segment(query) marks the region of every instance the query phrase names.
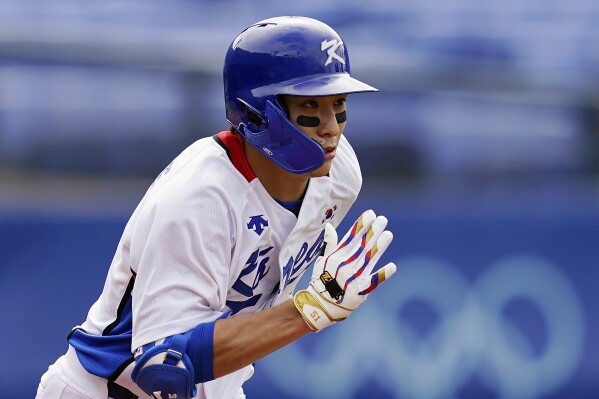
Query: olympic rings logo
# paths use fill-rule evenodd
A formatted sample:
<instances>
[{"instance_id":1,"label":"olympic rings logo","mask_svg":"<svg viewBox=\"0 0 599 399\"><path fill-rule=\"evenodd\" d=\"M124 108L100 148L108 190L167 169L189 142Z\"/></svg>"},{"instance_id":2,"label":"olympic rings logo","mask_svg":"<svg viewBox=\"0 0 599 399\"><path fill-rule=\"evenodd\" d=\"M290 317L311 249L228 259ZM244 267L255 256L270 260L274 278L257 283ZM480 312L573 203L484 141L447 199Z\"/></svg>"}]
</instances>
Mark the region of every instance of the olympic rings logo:
<instances>
[{"instance_id":1,"label":"olympic rings logo","mask_svg":"<svg viewBox=\"0 0 599 399\"><path fill-rule=\"evenodd\" d=\"M471 284L454 268L440 261L429 258L398 259L398 276L369 298L368 303L340 326L330 328L305 340L309 345L309 355L298 344L292 345L262 361L260 367L282 391L294 394L301 392L311 398L350 398L367 383L376 381L383 389L396 397L418 399L456 398L459 389L475 376L501 398L533 398L552 392L567 382L579 362L584 339L584 316L579 298L569 281L557 267L538 257L518 255L508 258L491 265ZM531 301L543 317L546 330L546 341L541 354L535 354L525 336L504 314L505 307L519 298ZM433 330L424 336L409 324L400 320L399 313L414 301L423 301L436 310L440 317Z\"/></svg>"}]
</instances>

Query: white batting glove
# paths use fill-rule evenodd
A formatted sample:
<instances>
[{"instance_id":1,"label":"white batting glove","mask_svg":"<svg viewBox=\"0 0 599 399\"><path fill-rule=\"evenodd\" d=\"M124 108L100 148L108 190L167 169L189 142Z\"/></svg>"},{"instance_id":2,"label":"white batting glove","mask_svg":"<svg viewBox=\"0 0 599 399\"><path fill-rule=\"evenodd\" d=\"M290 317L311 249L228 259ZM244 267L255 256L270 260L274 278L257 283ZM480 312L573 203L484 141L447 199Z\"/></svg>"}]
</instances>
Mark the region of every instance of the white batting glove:
<instances>
[{"instance_id":1,"label":"white batting glove","mask_svg":"<svg viewBox=\"0 0 599 399\"><path fill-rule=\"evenodd\" d=\"M376 216L372 210L368 210L360 216L340 242L337 241L337 233L331 224L325 224L324 241L326 245L324 255L318 258L314 265L311 281L307 289L299 291L293 296L295 305L307 323L313 331L318 331L336 322L343 320L363 303L371 292L378 286L396 272L396 264L389 263L373 273L374 266L391 243L393 236L391 232L386 230L387 220L384 216Z\"/></svg>"}]
</instances>

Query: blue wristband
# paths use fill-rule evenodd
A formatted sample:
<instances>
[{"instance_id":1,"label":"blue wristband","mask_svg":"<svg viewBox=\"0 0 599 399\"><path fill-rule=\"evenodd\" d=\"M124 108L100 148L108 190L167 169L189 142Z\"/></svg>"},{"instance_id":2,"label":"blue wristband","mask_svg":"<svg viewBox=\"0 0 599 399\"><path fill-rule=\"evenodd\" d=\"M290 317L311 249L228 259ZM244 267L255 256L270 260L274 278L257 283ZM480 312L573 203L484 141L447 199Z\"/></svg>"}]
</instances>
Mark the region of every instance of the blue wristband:
<instances>
[{"instance_id":1,"label":"blue wristband","mask_svg":"<svg viewBox=\"0 0 599 399\"><path fill-rule=\"evenodd\" d=\"M199 324L192 332L188 342L187 353L191 362L194 366L194 381L196 384L212 380L214 379L213 362L213 347L214 343L213 338L215 321Z\"/></svg>"}]
</instances>

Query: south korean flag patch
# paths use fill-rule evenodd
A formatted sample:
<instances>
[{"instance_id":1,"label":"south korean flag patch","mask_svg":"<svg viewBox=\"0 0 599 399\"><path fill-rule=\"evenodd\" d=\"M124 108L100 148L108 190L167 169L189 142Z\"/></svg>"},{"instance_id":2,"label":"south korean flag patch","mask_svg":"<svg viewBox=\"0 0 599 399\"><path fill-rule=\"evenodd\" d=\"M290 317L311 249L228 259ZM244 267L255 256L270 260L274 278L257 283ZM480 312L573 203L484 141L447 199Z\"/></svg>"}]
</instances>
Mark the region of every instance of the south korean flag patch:
<instances>
[{"instance_id":1,"label":"south korean flag patch","mask_svg":"<svg viewBox=\"0 0 599 399\"><path fill-rule=\"evenodd\" d=\"M333 207L324 208L322 212L322 218L323 216L321 223L325 223L326 222L330 223L334 217L337 209L336 205L331 206Z\"/></svg>"}]
</instances>

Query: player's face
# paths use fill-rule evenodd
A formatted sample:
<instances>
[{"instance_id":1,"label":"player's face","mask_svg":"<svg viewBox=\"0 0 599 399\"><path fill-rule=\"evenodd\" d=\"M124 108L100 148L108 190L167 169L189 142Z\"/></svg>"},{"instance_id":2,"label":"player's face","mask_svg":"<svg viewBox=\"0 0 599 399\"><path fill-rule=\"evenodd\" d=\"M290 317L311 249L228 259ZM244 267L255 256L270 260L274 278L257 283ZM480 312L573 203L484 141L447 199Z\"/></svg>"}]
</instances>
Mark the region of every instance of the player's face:
<instances>
[{"instance_id":1,"label":"player's face","mask_svg":"<svg viewBox=\"0 0 599 399\"><path fill-rule=\"evenodd\" d=\"M320 144L325 152L325 160L323 165L319 168L307 174L312 177L324 176L328 174L337 149L340 137L344 130L346 123L346 104L347 94L313 97L287 96L283 97L287 105L291 122L308 137L313 139Z\"/></svg>"}]
</instances>

